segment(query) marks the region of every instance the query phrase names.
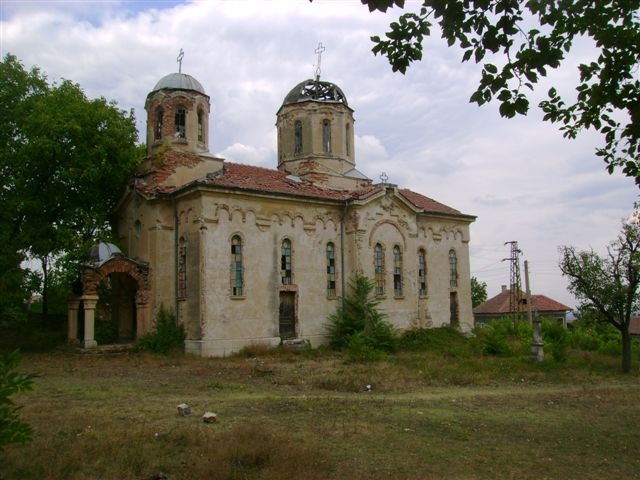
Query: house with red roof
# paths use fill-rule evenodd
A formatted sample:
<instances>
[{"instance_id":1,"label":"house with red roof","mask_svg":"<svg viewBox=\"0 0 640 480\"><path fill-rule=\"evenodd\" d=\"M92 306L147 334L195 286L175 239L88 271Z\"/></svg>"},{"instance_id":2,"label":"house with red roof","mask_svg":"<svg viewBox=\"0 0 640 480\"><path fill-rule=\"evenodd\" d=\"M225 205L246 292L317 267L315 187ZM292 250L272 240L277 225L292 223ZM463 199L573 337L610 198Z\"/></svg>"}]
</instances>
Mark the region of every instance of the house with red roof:
<instances>
[{"instance_id":1,"label":"house with red roof","mask_svg":"<svg viewBox=\"0 0 640 480\"><path fill-rule=\"evenodd\" d=\"M298 83L286 95L276 114L277 152L273 169L228 162L209 153L209 127L210 99L199 80L180 72L164 76L147 95L147 157L132 180L114 214L119 239L110 254L85 264L82 277L82 304L75 307L84 313L84 330L70 317L69 337L88 347L96 346L93 323L100 284L109 279L116 305L112 319L121 339L130 339L154 329L153 319L162 307L173 313L186 332L185 352L206 356L224 356L252 344L276 345L290 341L317 345L327 341L326 317L335 312L355 275L364 275L373 281L379 306L398 329L453 325L466 332L473 328L469 258L470 224L476 219L423 194L389 183L383 174L378 184L365 176L356 166L353 110L341 88L318 77Z\"/></svg>"},{"instance_id":2,"label":"house with red roof","mask_svg":"<svg viewBox=\"0 0 640 480\"><path fill-rule=\"evenodd\" d=\"M493 320L503 318L508 316L512 317L518 315L523 319L527 319L528 311L525 292L508 289L506 285L503 285L500 293L474 308L473 312L475 325L481 325L489 323ZM537 311L540 317L555 319L562 322L566 327L566 315L573 309L544 295L536 294L531 296L531 306L532 312ZM517 295L512 296L512 292Z\"/></svg>"}]
</instances>

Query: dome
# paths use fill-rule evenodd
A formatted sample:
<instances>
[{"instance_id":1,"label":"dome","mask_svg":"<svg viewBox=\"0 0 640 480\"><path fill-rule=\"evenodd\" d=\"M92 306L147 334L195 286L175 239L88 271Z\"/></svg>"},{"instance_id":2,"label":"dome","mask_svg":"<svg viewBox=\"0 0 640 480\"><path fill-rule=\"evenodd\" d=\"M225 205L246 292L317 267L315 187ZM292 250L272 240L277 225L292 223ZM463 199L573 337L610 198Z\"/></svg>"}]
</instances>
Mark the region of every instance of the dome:
<instances>
[{"instance_id":1,"label":"dome","mask_svg":"<svg viewBox=\"0 0 640 480\"><path fill-rule=\"evenodd\" d=\"M341 103L346 106L349 106L344 92L338 86L332 83L318 80L308 79L295 86L287 95L284 100L283 105L291 104L308 101L314 101L330 103Z\"/></svg>"},{"instance_id":2,"label":"dome","mask_svg":"<svg viewBox=\"0 0 640 480\"><path fill-rule=\"evenodd\" d=\"M164 89L179 90L192 90L206 95L203 87L198 80L188 74L180 73L173 73L168 75L167 75L158 81L152 91L153 92Z\"/></svg>"},{"instance_id":3,"label":"dome","mask_svg":"<svg viewBox=\"0 0 640 480\"><path fill-rule=\"evenodd\" d=\"M116 246L114 244L105 242L101 242L92 246L89 251L88 258L88 262L95 264L101 264L105 262L110 259L117 254L122 254L121 250Z\"/></svg>"}]
</instances>

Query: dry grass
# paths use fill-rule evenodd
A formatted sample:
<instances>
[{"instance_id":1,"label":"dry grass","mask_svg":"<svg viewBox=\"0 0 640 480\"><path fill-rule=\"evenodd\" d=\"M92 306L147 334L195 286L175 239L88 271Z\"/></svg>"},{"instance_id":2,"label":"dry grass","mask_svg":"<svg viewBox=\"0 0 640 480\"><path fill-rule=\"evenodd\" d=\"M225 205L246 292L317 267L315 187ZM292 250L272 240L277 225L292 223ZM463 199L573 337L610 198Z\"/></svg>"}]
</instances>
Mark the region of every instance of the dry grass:
<instances>
[{"instance_id":1,"label":"dry grass","mask_svg":"<svg viewBox=\"0 0 640 480\"><path fill-rule=\"evenodd\" d=\"M516 359L449 358L425 353L403 353L372 364L347 364L341 356L329 353L255 352L225 360L133 354L118 356L80 356L69 353L28 354L20 369L40 373L33 391L14 398L24 406L21 415L36 431L32 444L7 448L0 459L0 479L161 479L160 471L169 479L511 479L562 479L640 478L640 461L635 452L640 439L640 385L637 367L630 377L617 374L618 359L579 354L567 365L536 365ZM204 424L200 418L206 410L218 413L218 423ZM194 414L184 417L178 415L176 405L187 402Z\"/></svg>"}]
</instances>

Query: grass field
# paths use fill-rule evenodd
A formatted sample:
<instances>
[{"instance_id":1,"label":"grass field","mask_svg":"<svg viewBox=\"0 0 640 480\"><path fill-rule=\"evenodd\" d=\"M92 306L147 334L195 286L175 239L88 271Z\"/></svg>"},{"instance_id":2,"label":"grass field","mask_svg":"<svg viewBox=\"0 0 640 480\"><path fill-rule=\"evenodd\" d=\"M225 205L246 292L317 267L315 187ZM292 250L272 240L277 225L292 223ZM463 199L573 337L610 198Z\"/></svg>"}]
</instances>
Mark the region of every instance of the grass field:
<instances>
[{"instance_id":1,"label":"grass field","mask_svg":"<svg viewBox=\"0 0 640 480\"><path fill-rule=\"evenodd\" d=\"M401 352L380 362L348 364L341 355L329 352L269 352L257 350L246 355L222 359L206 359L133 353L121 355L79 355L69 351L24 354L19 370L40 373L33 390L13 397L23 407L20 418L34 428L34 440L26 445L11 445L0 456L0 479L467 479L640 479L640 374L636 363L631 375L618 374L619 358L572 351L568 362L533 364L525 359L473 356L458 358L432 353ZM201 417L206 410L218 414L218 423L205 424ZM178 416L177 405L184 402L191 406L192 415Z\"/></svg>"}]
</instances>

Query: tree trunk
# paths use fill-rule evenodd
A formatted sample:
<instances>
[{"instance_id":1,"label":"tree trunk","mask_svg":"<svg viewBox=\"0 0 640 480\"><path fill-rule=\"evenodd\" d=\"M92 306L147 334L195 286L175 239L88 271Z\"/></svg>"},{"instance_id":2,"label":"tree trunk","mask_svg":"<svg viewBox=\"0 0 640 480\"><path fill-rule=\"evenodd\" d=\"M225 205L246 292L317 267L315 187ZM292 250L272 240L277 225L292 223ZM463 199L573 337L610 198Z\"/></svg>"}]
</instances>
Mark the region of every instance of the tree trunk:
<instances>
[{"instance_id":1,"label":"tree trunk","mask_svg":"<svg viewBox=\"0 0 640 480\"><path fill-rule=\"evenodd\" d=\"M632 350L631 339L631 335L628 329L621 331L622 339L622 365L621 365L623 373L629 373L631 370Z\"/></svg>"},{"instance_id":2,"label":"tree trunk","mask_svg":"<svg viewBox=\"0 0 640 480\"><path fill-rule=\"evenodd\" d=\"M42 326L44 329L46 326L48 314L48 259L46 255L41 261L43 276L42 304L42 312L41 316Z\"/></svg>"}]
</instances>

